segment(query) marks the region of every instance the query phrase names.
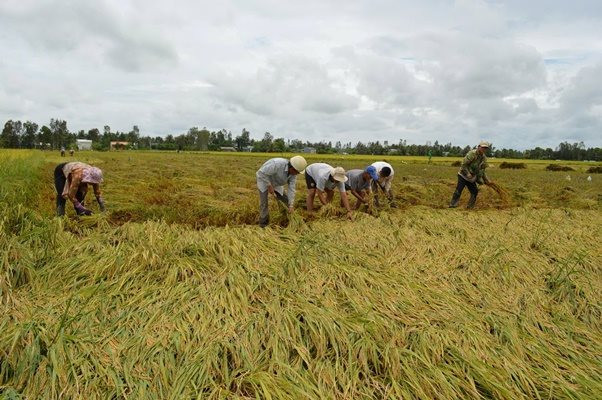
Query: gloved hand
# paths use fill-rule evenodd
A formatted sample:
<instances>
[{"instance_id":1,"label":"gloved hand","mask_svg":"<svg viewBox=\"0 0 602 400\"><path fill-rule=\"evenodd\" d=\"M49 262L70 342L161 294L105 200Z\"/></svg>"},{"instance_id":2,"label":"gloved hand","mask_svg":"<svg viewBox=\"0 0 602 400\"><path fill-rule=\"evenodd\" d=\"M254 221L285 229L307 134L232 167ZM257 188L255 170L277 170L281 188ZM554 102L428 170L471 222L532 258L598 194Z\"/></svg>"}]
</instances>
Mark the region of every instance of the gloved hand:
<instances>
[{"instance_id":1,"label":"gloved hand","mask_svg":"<svg viewBox=\"0 0 602 400\"><path fill-rule=\"evenodd\" d=\"M81 203L77 202L74 205L74 207L78 215L91 215L92 213L90 210L85 208Z\"/></svg>"},{"instance_id":2,"label":"gloved hand","mask_svg":"<svg viewBox=\"0 0 602 400\"><path fill-rule=\"evenodd\" d=\"M98 197L97 200L99 207L99 208L101 212L105 212L106 211L106 207L104 201L105 200L101 198L103 197Z\"/></svg>"}]
</instances>

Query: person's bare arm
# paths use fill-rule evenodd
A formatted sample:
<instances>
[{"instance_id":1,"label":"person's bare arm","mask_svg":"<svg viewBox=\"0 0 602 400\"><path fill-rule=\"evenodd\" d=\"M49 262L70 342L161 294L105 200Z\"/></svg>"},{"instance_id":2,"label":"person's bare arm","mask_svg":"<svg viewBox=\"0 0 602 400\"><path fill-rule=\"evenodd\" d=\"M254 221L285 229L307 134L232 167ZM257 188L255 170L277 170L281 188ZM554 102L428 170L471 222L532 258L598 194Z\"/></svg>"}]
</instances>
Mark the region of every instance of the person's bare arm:
<instances>
[{"instance_id":1,"label":"person's bare arm","mask_svg":"<svg viewBox=\"0 0 602 400\"><path fill-rule=\"evenodd\" d=\"M318 189L316 192L320 201L323 205L326 205L327 203L327 199L324 191L322 191Z\"/></svg>"},{"instance_id":2,"label":"person's bare arm","mask_svg":"<svg viewBox=\"0 0 602 400\"><path fill-rule=\"evenodd\" d=\"M98 184L93 184L93 188L95 196L99 206L100 211L102 212L106 211L106 207L104 201L101 194L100 185Z\"/></svg>"},{"instance_id":3,"label":"person's bare arm","mask_svg":"<svg viewBox=\"0 0 602 400\"><path fill-rule=\"evenodd\" d=\"M360 202L365 202L364 198L357 190L353 189L351 189L351 192L353 196L357 198Z\"/></svg>"},{"instance_id":4,"label":"person's bare arm","mask_svg":"<svg viewBox=\"0 0 602 400\"><path fill-rule=\"evenodd\" d=\"M353 219L351 207L350 206L348 197L346 191L345 193L344 191L340 193L343 205L347 211L347 216L349 219Z\"/></svg>"},{"instance_id":5,"label":"person's bare arm","mask_svg":"<svg viewBox=\"0 0 602 400\"><path fill-rule=\"evenodd\" d=\"M80 186L82 177L82 170L77 170L70 173L70 178L69 189L67 195L68 199L72 202L78 214L92 215L92 212L86 208L78 201L76 196Z\"/></svg>"},{"instance_id":6,"label":"person's bare arm","mask_svg":"<svg viewBox=\"0 0 602 400\"><path fill-rule=\"evenodd\" d=\"M80 203L79 202L76 197L81 183L81 173L78 171L74 171L70 176L68 189L66 197L75 205Z\"/></svg>"}]
</instances>

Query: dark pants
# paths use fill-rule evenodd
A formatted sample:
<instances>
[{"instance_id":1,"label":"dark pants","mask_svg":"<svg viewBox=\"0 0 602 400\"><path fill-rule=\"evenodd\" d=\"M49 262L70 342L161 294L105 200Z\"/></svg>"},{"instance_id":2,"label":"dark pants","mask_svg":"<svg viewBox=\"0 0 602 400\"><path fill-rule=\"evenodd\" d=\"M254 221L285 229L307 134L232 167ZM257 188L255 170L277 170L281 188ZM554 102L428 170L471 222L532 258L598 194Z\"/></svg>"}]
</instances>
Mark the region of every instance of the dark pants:
<instances>
[{"instance_id":1,"label":"dark pants","mask_svg":"<svg viewBox=\"0 0 602 400\"><path fill-rule=\"evenodd\" d=\"M467 208L473 208L475 204L478 193L478 187L476 183L469 181L462 177L463 176L458 175L458 181L457 186L453 194L450 204L451 208L457 207L460 198L465 186L467 187L471 194L471 196L467 205Z\"/></svg>"},{"instance_id":2,"label":"dark pants","mask_svg":"<svg viewBox=\"0 0 602 400\"><path fill-rule=\"evenodd\" d=\"M259 223L262 228L268 225L269 221L268 201L269 195L269 191L267 190L263 192L259 192L260 200L260 216ZM277 199L288 207L288 198L285 196L277 192L275 192Z\"/></svg>"},{"instance_id":3,"label":"dark pants","mask_svg":"<svg viewBox=\"0 0 602 400\"><path fill-rule=\"evenodd\" d=\"M55 169L54 174L54 180L56 192L57 192L56 199L57 215L62 216L65 214L65 209L66 199L62 198L62 193L65 185L66 179L62 170L66 162L58 165ZM85 197L85 193L79 189L76 195L77 200L83 205Z\"/></svg>"}]
</instances>

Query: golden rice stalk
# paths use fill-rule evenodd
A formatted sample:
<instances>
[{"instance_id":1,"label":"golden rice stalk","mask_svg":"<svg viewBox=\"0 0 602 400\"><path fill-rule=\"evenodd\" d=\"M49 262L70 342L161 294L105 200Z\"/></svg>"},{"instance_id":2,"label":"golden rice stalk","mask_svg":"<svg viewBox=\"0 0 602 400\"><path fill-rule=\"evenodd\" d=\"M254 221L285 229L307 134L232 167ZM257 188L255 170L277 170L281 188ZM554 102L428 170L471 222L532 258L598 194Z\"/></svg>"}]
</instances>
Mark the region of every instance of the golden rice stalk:
<instances>
[{"instance_id":1,"label":"golden rice stalk","mask_svg":"<svg viewBox=\"0 0 602 400\"><path fill-rule=\"evenodd\" d=\"M506 206L510 205L511 200L508 191L499 185L495 182L488 182L487 185L491 188L497 193L500 198L500 199L504 206Z\"/></svg>"}]
</instances>

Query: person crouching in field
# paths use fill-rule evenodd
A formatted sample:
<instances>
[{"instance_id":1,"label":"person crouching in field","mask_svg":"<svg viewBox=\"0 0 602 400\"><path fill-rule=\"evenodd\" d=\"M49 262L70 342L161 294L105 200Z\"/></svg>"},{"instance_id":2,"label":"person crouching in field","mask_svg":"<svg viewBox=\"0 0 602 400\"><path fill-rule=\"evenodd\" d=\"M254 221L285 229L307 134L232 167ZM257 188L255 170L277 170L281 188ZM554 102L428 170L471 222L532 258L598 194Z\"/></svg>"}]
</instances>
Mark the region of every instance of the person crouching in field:
<instances>
[{"instance_id":1,"label":"person crouching in field","mask_svg":"<svg viewBox=\"0 0 602 400\"><path fill-rule=\"evenodd\" d=\"M341 202L343 206L347 211L347 217L352 220L352 211L350 207L349 202L345 188L345 183L348 179L343 168L339 166L335 168L325 163L315 163L310 165L306 168L305 175L306 183L308 191L308 195L306 201L307 211L313 212L314 200L316 193L322 205L327 205L332 199L334 195L334 187L338 188L341 198Z\"/></svg>"},{"instance_id":2,"label":"person crouching in field","mask_svg":"<svg viewBox=\"0 0 602 400\"><path fill-rule=\"evenodd\" d=\"M384 192L388 199L393 206L392 179L393 181L394 171L391 165L387 162L379 161L380 162L375 162L371 165L375 168L378 175L378 179L373 179L371 187L374 194L374 204L379 207L378 188L379 188Z\"/></svg>"},{"instance_id":3,"label":"person crouching in field","mask_svg":"<svg viewBox=\"0 0 602 400\"><path fill-rule=\"evenodd\" d=\"M354 208L356 211L363 204L368 204L368 192L370 191L371 181L380 179L374 166L368 166L365 170L357 169L348 170L345 174L348 179L345 183L345 188L347 192L351 192L354 197L356 197L357 201Z\"/></svg>"},{"instance_id":4,"label":"person crouching in field","mask_svg":"<svg viewBox=\"0 0 602 400\"><path fill-rule=\"evenodd\" d=\"M471 194L467 206L468 210L474 207L478 193L478 188L477 184L489 184L490 182L485 172L487 165L487 160L485 153L491 144L485 141L481 141L477 148L470 150L465 156L458 174L458 181L457 186L453 194L449 207L453 208L457 207L464 187L467 187Z\"/></svg>"},{"instance_id":5,"label":"person crouching in field","mask_svg":"<svg viewBox=\"0 0 602 400\"><path fill-rule=\"evenodd\" d=\"M267 226L269 222L268 195L271 194L275 196L277 200L287 205L289 212L293 212L296 187L296 175L303 172L307 164L306 160L301 156L295 156L290 159L280 158L273 158L266 161L256 173L257 185L259 191L260 203L260 216L259 223L261 227ZM286 183L289 186L286 198L283 193L283 187Z\"/></svg>"},{"instance_id":6,"label":"person crouching in field","mask_svg":"<svg viewBox=\"0 0 602 400\"><path fill-rule=\"evenodd\" d=\"M100 185L104 179L100 169L81 162L70 162L60 164L55 168L54 175L55 186L57 194L56 196L57 214L62 217L65 213L65 205L67 199L71 200L78 215L91 215L92 213L89 209L85 208L84 203L88 188L88 183L93 186L94 193L101 212L105 212L105 206L104 201L101 196Z\"/></svg>"}]
</instances>

